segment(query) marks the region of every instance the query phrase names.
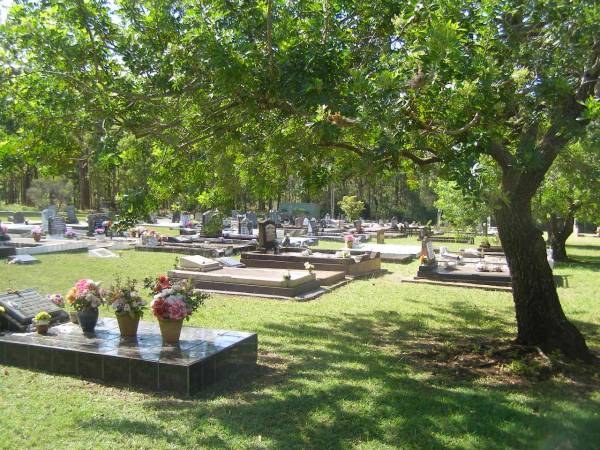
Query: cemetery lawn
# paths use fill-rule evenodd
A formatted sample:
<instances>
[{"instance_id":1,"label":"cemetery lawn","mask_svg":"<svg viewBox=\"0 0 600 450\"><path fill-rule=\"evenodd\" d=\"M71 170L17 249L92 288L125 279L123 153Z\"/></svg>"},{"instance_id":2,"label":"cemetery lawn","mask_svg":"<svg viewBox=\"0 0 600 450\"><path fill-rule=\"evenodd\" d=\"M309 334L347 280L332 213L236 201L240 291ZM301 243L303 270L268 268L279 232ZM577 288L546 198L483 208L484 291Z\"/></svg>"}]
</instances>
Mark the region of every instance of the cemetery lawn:
<instances>
[{"instance_id":1,"label":"cemetery lawn","mask_svg":"<svg viewBox=\"0 0 600 450\"><path fill-rule=\"evenodd\" d=\"M401 278L415 274L417 262L405 265L385 264L390 273L378 278L356 281L309 303L215 296L191 319L190 325L258 332L259 338L259 367L255 373L233 377L192 398L184 399L135 391L67 377L0 366L0 448L138 449L199 448L483 448L597 449L600 441L600 366L584 368L575 365L562 374L546 374L520 362L487 364L494 360L492 343L507 345L516 332L511 294L400 283ZM117 273L139 279L165 271L174 265L176 255L125 251L120 259L93 259L84 254L40 256L41 264L27 267L1 265L0 290L36 286L43 293L64 292L80 277L92 278L109 284ZM593 351L600 356L600 238L571 238L568 249L574 261L556 266L562 303L567 315L581 329ZM405 239L397 243L414 243Z\"/></svg>"}]
</instances>

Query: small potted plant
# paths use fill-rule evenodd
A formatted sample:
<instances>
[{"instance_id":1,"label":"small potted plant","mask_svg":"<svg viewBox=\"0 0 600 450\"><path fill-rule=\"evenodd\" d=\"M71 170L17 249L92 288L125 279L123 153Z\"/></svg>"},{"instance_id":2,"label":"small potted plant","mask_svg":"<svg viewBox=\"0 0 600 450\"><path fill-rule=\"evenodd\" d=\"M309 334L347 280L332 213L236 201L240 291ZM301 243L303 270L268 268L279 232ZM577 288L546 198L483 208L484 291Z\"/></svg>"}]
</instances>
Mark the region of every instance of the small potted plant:
<instances>
[{"instance_id":1,"label":"small potted plant","mask_svg":"<svg viewBox=\"0 0 600 450\"><path fill-rule=\"evenodd\" d=\"M188 320L192 313L203 304L208 297L208 294L194 290L192 280L182 280L172 281L167 275L162 275L154 279L149 278L145 279L145 285L154 295L153 299L150 306L153 314L158 320L162 338L165 343L171 344L175 344L179 342L183 321L184 319Z\"/></svg>"},{"instance_id":2,"label":"small potted plant","mask_svg":"<svg viewBox=\"0 0 600 450\"><path fill-rule=\"evenodd\" d=\"M51 315L45 311L40 311L34 318L34 322L36 326L36 330L38 334L43 334L47 333L51 319Z\"/></svg>"},{"instance_id":3,"label":"small potted plant","mask_svg":"<svg viewBox=\"0 0 600 450\"><path fill-rule=\"evenodd\" d=\"M84 332L93 332L95 328L98 318L98 307L104 303L104 290L100 288L100 283L87 279L81 279L76 283L74 287L70 289L66 297L67 304L77 311L77 319L79 324Z\"/></svg>"},{"instance_id":4,"label":"small potted plant","mask_svg":"<svg viewBox=\"0 0 600 450\"><path fill-rule=\"evenodd\" d=\"M353 248L354 237L352 234L348 234L344 236L344 240L345 242L346 248L350 249Z\"/></svg>"},{"instance_id":5,"label":"small potted plant","mask_svg":"<svg viewBox=\"0 0 600 450\"><path fill-rule=\"evenodd\" d=\"M42 238L43 234L43 231L41 227L39 226L34 226L31 231L31 235L35 242L40 242Z\"/></svg>"},{"instance_id":6,"label":"small potted plant","mask_svg":"<svg viewBox=\"0 0 600 450\"><path fill-rule=\"evenodd\" d=\"M137 282L133 279L129 279L123 284L119 278L117 278L115 284L108 289L106 293L106 301L115 312L122 337L131 337L136 336L139 323L146 307L146 303L141 297L136 287Z\"/></svg>"}]
</instances>

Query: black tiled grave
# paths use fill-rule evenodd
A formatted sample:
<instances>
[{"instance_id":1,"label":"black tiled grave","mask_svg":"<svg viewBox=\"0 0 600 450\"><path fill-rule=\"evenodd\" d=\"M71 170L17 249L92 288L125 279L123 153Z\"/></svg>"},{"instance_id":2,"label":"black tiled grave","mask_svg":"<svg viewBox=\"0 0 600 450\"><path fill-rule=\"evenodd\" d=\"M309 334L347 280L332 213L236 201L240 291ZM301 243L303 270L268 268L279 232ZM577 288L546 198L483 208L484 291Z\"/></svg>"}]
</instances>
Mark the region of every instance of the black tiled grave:
<instances>
[{"instance_id":1,"label":"black tiled grave","mask_svg":"<svg viewBox=\"0 0 600 450\"><path fill-rule=\"evenodd\" d=\"M189 395L199 391L216 381L246 368L255 366L257 357L257 334L243 332L189 327L183 326L179 345L163 345L157 322L140 322L137 338L121 338L116 319L104 318L99 320L95 333L83 333L78 325L69 323L51 327L47 334L41 335L34 332L22 333L13 332L0 335L0 363L68 375L73 375L155 391L166 391Z\"/></svg>"}]
</instances>

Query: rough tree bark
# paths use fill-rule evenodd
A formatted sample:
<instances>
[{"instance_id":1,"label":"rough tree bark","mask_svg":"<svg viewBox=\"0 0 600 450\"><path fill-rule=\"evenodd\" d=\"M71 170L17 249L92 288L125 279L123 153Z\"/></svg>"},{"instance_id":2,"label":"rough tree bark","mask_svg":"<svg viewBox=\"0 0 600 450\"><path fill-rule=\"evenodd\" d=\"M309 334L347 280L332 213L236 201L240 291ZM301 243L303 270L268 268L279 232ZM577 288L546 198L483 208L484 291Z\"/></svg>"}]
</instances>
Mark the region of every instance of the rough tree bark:
<instances>
[{"instance_id":1,"label":"rough tree bark","mask_svg":"<svg viewBox=\"0 0 600 450\"><path fill-rule=\"evenodd\" d=\"M568 256L566 250L566 241L573 232L574 226L574 212L570 211L565 218L559 218L554 214L551 215L549 222L549 233L548 240L553 251L553 258L557 261L568 261Z\"/></svg>"},{"instance_id":2,"label":"rough tree bark","mask_svg":"<svg viewBox=\"0 0 600 450\"><path fill-rule=\"evenodd\" d=\"M552 272L547 261L545 242L541 231L536 227L531 214L530 199L524 198L510 201L502 205L496 212L499 234L506 255L512 278L513 296L515 306L518 329L517 342L523 345L538 346L546 352L558 350L570 357L588 361L592 359L584 338L574 325L567 319L561 307Z\"/></svg>"},{"instance_id":3,"label":"rough tree bark","mask_svg":"<svg viewBox=\"0 0 600 450\"><path fill-rule=\"evenodd\" d=\"M88 161L84 159L80 159L78 162L79 168L79 208L83 210L90 208L90 183L88 171Z\"/></svg>"}]
</instances>

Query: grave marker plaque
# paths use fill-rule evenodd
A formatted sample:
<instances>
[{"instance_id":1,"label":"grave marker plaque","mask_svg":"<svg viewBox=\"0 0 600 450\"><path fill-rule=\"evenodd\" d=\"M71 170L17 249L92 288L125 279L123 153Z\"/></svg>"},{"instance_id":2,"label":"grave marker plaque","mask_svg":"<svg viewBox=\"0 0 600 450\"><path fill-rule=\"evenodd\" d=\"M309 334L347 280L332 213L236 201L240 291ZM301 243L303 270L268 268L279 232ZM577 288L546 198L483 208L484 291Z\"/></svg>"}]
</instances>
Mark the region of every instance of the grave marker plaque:
<instances>
[{"instance_id":1,"label":"grave marker plaque","mask_svg":"<svg viewBox=\"0 0 600 450\"><path fill-rule=\"evenodd\" d=\"M64 236L66 232L66 224L63 218L59 216L49 218L48 224L48 231L51 236Z\"/></svg>"},{"instance_id":2,"label":"grave marker plaque","mask_svg":"<svg viewBox=\"0 0 600 450\"><path fill-rule=\"evenodd\" d=\"M9 329L16 331L26 331L28 327L32 322L35 315L41 311L47 311L52 317L52 321L61 322L68 321L69 317L65 311L57 306L48 299L42 296L34 289L28 289L20 291L15 291L0 295L0 305L4 307L6 311L5 318L7 320Z\"/></svg>"}]
</instances>

